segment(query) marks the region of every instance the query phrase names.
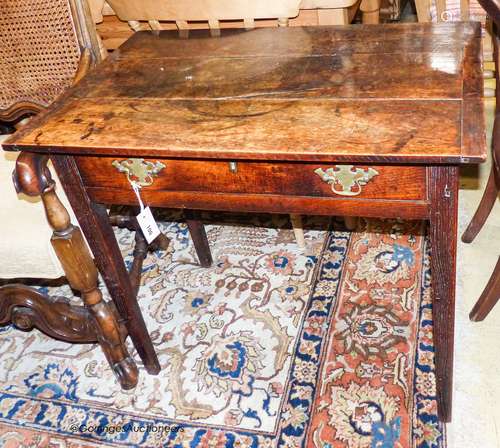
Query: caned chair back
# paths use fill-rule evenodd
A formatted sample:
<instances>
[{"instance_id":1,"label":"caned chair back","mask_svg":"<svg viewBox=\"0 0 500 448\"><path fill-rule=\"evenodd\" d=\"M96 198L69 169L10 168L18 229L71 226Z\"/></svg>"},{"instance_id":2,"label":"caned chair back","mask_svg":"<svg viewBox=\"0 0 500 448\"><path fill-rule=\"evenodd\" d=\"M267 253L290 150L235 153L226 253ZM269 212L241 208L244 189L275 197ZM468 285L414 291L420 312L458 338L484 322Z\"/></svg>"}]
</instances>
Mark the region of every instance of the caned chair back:
<instances>
[{"instance_id":1,"label":"caned chair back","mask_svg":"<svg viewBox=\"0 0 500 448\"><path fill-rule=\"evenodd\" d=\"M99 58L98 43L94 26L86 0L0 0L0 121L12 121L27 113L38 112L50 104L72 84L83 62L95 61Z\"/></svg>"}]
</instances>

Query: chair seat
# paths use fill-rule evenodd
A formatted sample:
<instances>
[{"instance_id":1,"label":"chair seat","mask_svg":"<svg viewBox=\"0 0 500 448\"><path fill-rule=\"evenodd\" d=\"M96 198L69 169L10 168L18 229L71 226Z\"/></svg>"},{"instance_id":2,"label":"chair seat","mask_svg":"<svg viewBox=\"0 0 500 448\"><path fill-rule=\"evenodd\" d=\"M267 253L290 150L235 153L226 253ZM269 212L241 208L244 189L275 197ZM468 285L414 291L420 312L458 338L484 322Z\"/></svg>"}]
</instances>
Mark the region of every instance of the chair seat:
<instances>
[{"instance_id":1,"label":"chair seat","mask_svg":"<svg viewBox=\"0 0 500 448\"><path fill-rule=\"evenodd\" d=\"M0 264L0 279L23 278L44 278L51 279L60 277L64 275L62 268L52 248L50 241L52 231L47 221L42 203L39 198L32 198L25 195L17 195L10 177L14 169L17 154L2 152L0 144L0 197L2 198L0 220L0 256L2 260ZM61 188L58 188L58 195L70 211L67 201ZM7 136L0 136L0 142L5 140Z\"/></svg>"}]
</instances>

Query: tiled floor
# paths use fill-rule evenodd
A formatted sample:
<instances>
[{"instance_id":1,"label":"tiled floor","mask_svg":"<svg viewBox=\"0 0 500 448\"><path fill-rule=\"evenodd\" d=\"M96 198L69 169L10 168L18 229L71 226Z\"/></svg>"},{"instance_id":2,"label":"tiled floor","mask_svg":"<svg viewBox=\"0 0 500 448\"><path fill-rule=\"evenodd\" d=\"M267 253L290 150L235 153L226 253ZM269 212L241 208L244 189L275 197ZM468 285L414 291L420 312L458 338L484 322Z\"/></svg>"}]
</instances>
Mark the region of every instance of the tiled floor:
<instances>
[{"instance_id":1,"label":"tiled floor","mask_svg":"<svg viewBox=\"0 0 500 448\"><path fill-rule=\"evenodd\" d=\"M447 426L449 448L500 448L500 303L483 322L475 323L469 321L468 314L479 296L488 280L500 253L500 245L498 239L500 232L500 206L497 202L484 228L472 244L458 243L458 266L455 359L453 422ZM460 196L459 229L460 234L464 231L480 200L489 173L490 161L476 169L463 172ZM494 110L494 103L489 99L486 104L488 121L488 136L491 132Z\"/></svg>"}]
</instances>

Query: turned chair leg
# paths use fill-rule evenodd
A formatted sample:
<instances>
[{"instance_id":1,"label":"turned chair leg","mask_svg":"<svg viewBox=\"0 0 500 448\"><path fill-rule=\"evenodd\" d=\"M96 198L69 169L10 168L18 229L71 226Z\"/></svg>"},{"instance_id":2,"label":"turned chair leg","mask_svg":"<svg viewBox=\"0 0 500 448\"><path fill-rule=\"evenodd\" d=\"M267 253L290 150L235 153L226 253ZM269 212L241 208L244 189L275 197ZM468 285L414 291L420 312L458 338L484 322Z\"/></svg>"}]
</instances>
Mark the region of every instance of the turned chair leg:
<instances>
[{"instance_id":1,"label":"turned chair leg","mask_svg":"<svg viewBox=\"0 0 500 448\"><path fill-rule=\"evenodd\" d=\"M143 264L148 252L158 250L166 250L170 243L170 239L161 233L152 243L148 244L142 232L137 224L135 232L135 245L133 253L133 262L129 272L130 279L133 286L135 295L137 296L140 287Z\"/></svg>"},{"instance_id":2,"label":"turned chair leg","mask_svg":"<svg viewBox=\"0 0 500 448\"><path fill-rule=\"evenodd\" d=\"M90 253L85 243L80 229L71 224L69 214L55 193L55 184L46 165L47 157L31 153L22 152L17 159L14 180L17 191L33 196L41 196L48 221L53 230L51 242L64 270L68 282L72 288L80 292L84 304L94 322L97 333L97 339L123 389L130 389L136 386L138 379L138 371L135 363L128 353L122 332L112 307L103 300L102 294L98 287L98 273Z\"/></svg>"},{"instance_id":3,"label":"turned chair leg","mask_svg":"<svg viewBox=\"0 0 500 448\"><path fill-rule=\"evenodd\" d=\"M346 216L344 219L345 226L347 230L352 231L356 230L356 229L358 225L358 217Z\"/></svg>"},{"instance_id":4,"label":"turned chair leg","mask_svg":"<svg viewBox=\"0 0 500 448\"><path fill-rule=\"evenodd\" d=\"M360 5L360 9L362 13L362 24L380 24L380 17L379 19L381 4L381 0L362 0Z\"/></svg>"},{"instance_id":5,"label":"turned chair leg","mask_svg":"<svg viewBox=\"0 0 500 448\"><path fill-rule=\"evenodd\" d=\"M484 320L500 298L500 257L497 261L494 271L489 280L483 292L470 313L469 317L473 321L480 321Z\"/></svg>"},{"instance_id":6,"label":"turned chair leg","mask_svg":"<svg viewBox=\"0 0 500 448\"><path fill-rule=\"evenodd\" d=\"M499 190L496 182L494 165L492 166L486 187L478 207L472 219L462 237L462 242L469 243L473 241L484 225L494 205L498 195Z\"/></svg>"},{"instance_id":7,"label":"turned chair leg","mask_svg":"<svg viewBox=\"0 0 500 448\"><path fill-rule=\"evenodd\" d=\"M133 261L129 273L130 279L136 298L140 287L143 264L148 252L159 249L166 250L170 243L170 239L161 233L152 243L148 244L139 225L135 216L138 214L138 210L134 207L129 209L130 213L126 215L110 215L109 218L111 225L130 230L135 232L135 244L133 254Z\"/></svg>"},{"instance_id":8,"label":"turned chair leg","mask_svg":"<svg viewBox=\"0 0 500 448\"><path fill-rule=\"evenodd\" d=\"M297 245L302 249L306 247L303 229L303 223L302 216L300 215L294 214L290 214L290 218Z\"/></svg>"}]
</instances>

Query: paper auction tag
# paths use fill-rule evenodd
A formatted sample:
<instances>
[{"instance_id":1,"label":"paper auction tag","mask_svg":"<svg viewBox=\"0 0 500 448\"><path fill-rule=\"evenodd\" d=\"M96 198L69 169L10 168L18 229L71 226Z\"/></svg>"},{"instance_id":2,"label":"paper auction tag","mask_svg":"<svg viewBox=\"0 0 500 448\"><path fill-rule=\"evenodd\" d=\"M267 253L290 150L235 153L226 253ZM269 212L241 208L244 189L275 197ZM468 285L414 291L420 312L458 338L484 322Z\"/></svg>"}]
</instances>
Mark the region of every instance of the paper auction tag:
<instances>
[{"instance_id":1,"label":"paper auction tag","mask_svg":"<svg viewBox=\"0 0 500 448\"><path fill-rule=\"evenodd\" d=\"M149 244L161 233L156 222L149 207L145 207L143 203L142 199L140 195L140 186L134 182L130 181L133 190L137 197L140 207L140 213L136 217L137 221L148 244Z\"/></svg>"},{"instance_id":2,"label":"paper auction tag","mask_svg":"<svg viewBox=\"0 0 500 448\"><path fill-rule=\"evenodd\" d=\"M148 206L143 209L137 216L136 218L146 240L148 244L152 242L160 233L158 226L152 214L151 210Z\"/></svg>"}]
</instances>

